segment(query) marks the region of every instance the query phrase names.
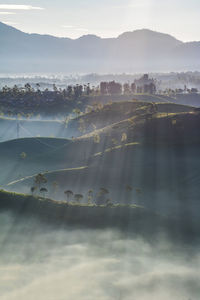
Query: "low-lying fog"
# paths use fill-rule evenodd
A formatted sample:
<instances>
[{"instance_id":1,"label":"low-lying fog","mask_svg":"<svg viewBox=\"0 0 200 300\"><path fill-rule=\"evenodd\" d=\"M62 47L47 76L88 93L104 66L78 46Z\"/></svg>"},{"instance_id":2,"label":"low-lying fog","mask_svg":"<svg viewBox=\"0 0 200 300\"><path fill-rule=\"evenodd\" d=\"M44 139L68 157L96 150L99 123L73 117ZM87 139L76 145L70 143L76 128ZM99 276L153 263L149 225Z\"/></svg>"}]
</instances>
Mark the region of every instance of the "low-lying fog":
<instances>
[{"instance_id":1,"label":"low-lying fog","mask_svg":"<svg viewBox=\"0 0 200 300\"><path fill-rule=\"evenodd\" d=\"M188 300L199 299L200 291L200 254L197 248L195 249L188 245L176 246L172 243L164 241L155 242L151 244L139 238L129 236L119 231L111 230L100 230L68 228L62 228L48 227L30 219L25 220L7 213L0 213L0 290L1 300L112 300L139 300L152 300L156 299L163 300L175 299Z\"/></svg>"}]
</instances>

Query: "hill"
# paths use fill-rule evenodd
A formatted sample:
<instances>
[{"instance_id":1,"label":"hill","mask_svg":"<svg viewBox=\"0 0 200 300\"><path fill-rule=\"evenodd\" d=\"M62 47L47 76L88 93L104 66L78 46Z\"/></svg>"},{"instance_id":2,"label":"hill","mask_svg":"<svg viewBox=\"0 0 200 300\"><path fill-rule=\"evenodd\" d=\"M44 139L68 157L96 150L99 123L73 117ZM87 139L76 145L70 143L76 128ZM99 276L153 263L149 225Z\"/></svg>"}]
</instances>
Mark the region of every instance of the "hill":
<instances>
[{"instance_id":1,"label":"hill","mask_svg":"<svg viewBox=\"0 0 200 300\"><path fill-rule=\"evenodd\" d=\"M35 197L23 194L11 193L1 190L0 193L0 212L10 212L15 216L19 216L23 220L27 220L27 218L35 218L41 222L49 224L52 228L55 226L63 226L72 225L78 227L83 227L95 229L102 228L116 228L122 230L126 230L126 233L143 236L152 242L152 239L157 239L164 234L176 241L188 240L193 242L198 241L199 226L199 222L194 223L188 218L177 219L172 217L168 218L146 209L145 208L133 205L116 205L108 206L100 205L68 204L39 197Z\"/></svg>"},{"instance_id":2,"label":"hill","mask_svg":"<svg viewBox=\"0 0 200 300\"><path fill-rule=\"evenodd\" d=\"M18 137L22 138L31 137L47 137L66 138L71 137L71 135L64 122L53 120L39 120L23 119L19 120L14 118L4 117L0 117L0 140L1 142L9 140L15 139Z\"/></svg>"},{"instance_id":3,"label":"hill","mask_svg":"<svg viewBox=\"0 0 200 300\"><path fill-rule=\"evenodd\" d=\"M41 172L52 171L81 167L90 165L92 158L113 150L111 149L121 149L125 145L148 144L153 145L157 144L168 145L185 145L199 142L199 136L198 132L199 122L199 114L190 112L191 108L186 106L182 106L168 103L164 104L156 104L137 102L127 102L125 103L115 103L105 106L101 109L82 116L73 122L72 130L81 137L70 140L51 138L29 138L21 139L0 143L0 161L1 165L5 170L1 175L1 185L5 184L12 181ZM151 113L151 109L156 107L156 112ZM80 131L79 125L84 127Z\"/></svg>"},{"instance_id":4,"label":"hill","mask_svg":"<svg viewBox=\"0 0 200 300\"><path fill-rule=\"evenodd\" d=\"M47 195L54 199L61 200L66 199L65 191L70 190L75 194L83 194L83 203L87 203L88 199L88 191L92 189L92 198L95 203L106 203L107 199L111 199L113 203L140 205L154 211L170 216L182 217L184 214L185 218L199 219L199 194L200 190L199 185L199 172L200 168L199 151L199 145L185 145L183 148L182 145L170 145L166 146L156 145L147 145L127 144L120 148L116 147L99 155L95 155L89 162L88 166L80 168L54 171L43 173L48 182L44 185L48 191ZM30 193L30 189L34 185L35 175L9 184L6 189L19 192ZM101 188L105 189L110 193L101 195ZM39 195L39 189L34 192ZM74 201L72 196L69 201Z\"/></svg>"},{"instance_id":5,"label":"hill","mask_svg":"<svg viewBox=\"0 0 200 300\"><path fill-rule=\"evenodd\" d=\"M149 98L146 94L146 101L144 100L145 95L141 101L136 100L119 102L112 102L99 107L98 103L96 108L92 109L92 111L72 120L68 124L68 129L72 134L74 136L80 136L82 135L110 125L115 124L121 121L126 120L132 117L137 116L144 114L151 108L152 104L149 100ZM156 113L165 113L169 114L171 113L190 112L194 111L194 108L189 106L167 102L168 101L159 103L155 101L162 100L162 98L157 96L152 96L154 100L156 107Z\"/></svg>"},{"instance_id":6,"label":"hill","mask_svg":"<svg viewBox=\"0 0 200 300\"><path fill-rule=\"evenodd\" d=\"M36 173L40 172L44 172L45 170L61 168L65 165L65 159L66 155L63 150L63 157L59 157L54 156L54 152L64 148L69 144L70 144L70 140L65 139L47 138L27 138L23 139L18 139L0 143L0 162L2 170L5 170L0 175L1 185L11 180ZM51 153L50 158L47 154Z\"/></svg>"},{"instance_id":7,"label":"hill","mask_svg":"<svg viewBox=\"0 0 200 300\"><path fill-rule=\"evenodd\" d=\"M187 67L188 70L198 69L200 67L199 62L198 55L200 47L200 43L184 43L169 35L145 29L125 33L116 38L102 38L92 35L87 35L75 40L67 38L58 38L46 35L30 34L24 33L10 26L0 23L0 42L1 46L0 53L1 72L18 72L19 69L22 72L50 72L54 69L54 72L89 72L122 72L128 72L165 71L182 70Z\"/></svg>"},{"instance_id":8,"label":"hill","mask_svg":"<svg viewBox=\"0 0 200 300\"><path fill-rule=\"evenodd\" d=\"M146 118L147 114L140 115L135 118L128 119L95 131L92 133L74 140L67 148L62 148L62 151L69 153L71 163L80 163L74 168L68 168L54 171L48 172L44 172L47 182L46 186L50 196L56 199L63 199L65 190L71 190L76 194L83 194L85 203L87 200L87 194L89 190L93 190L93 196L95 201L99 201L99 192L102 187L107 189L109 193L103 201L105 201L110 197L114 203L124 203L126 201L136 204L140 204L148 208L154 208L161 213L178 215L190 213L194 218L198 217L198 204L197 200L200 191L198 183L200 166L199 153L200 141L198 129L200 125L200 115L195 113L175 113L169 114L158 113L153 116ZM22 191L26 193L30 193L30 189L34 184L35 175L13 182L6 187L13 191ZM53 152L54 158L61 157L61 150ZM99 141L95 142L94 136L99 136ZM179 209L183 201L185 206L181 210ZM121 139L123 134L126 134L126 140ZM53 161L53 156L49 156L49 162ZM65 163L68 164L66 159Z\"/></svg>"}]
</instances>

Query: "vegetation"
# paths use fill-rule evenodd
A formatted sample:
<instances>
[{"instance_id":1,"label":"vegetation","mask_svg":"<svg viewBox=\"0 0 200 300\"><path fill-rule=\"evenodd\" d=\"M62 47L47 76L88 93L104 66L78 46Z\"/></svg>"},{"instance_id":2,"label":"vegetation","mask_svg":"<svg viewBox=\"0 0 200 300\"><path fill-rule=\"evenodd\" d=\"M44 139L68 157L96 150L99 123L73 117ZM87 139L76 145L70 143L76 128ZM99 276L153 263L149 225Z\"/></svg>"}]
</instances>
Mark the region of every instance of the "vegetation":
<instances>
[{"instance_id":1,"label":"vegetation","mask_svg":"<svg viewBox=\"0 0 200 300\"><path fill-rule=\"evenodd\" d=\"M63 116L63 112L68 113L72 113L78 116L91 109L91 105L100 108L103 97L116 97L120 96L129 97L130 100L134 98L140 100L145 99L146 96L149 101L155 101L156 98L167 103L170 98L172 102L176 100L176 95L184 94L198 94L198 88L187 88L186 83L184 89L165 89L156 94L156 83L154 79L150 79L146 73L144 76L139 79L135 79L133 83L123 83L112 81L104 81L100 82L99 86L92 86L92 88L88 82L87 86L83 84L69 85L65 88L57 87L54 83L50 89L41 87L38 82L34 87L29 83L24 84L24 86L19 86L15 84L12 88L7 86L8 85L3 86L0 92L0 100L1 114L5 114L10 116L14 115L19 117L19 120L22 117L29 118L34 115L35 116L39 114L50 114L61 113ZM95 102L98 98L99 96L99 100L96 106ZM107 103L112 100L112 98L108 98Z\"/></svg>"},{"instance_id":2,"label":"vegetation","mask_svg":"<svg viewBox=\"0 0 200 300\"><path fill-rule=\"evenodd\" d=\"M114 101L122 96L132 98L129 85L125 84L121 92L126 95L113 95L113 101L110 102L114 87L120 88L112 82L111 86L107 85L107 90L103 95L94 93L93 88L76 86L76 89L70 88L63 95L62 105L71 105L70 109L74 119L68 116L52 123L52 127L59 123L59 132L70 132L72 139L65 139L37 137L17 139L0 144L0 164L5 171L0 176L1 184L10 190L28 193L33 197L42 199L50 197L68 206L74 205L86 207L114 207L118 205L143 205L149 208L153 205L156 191L155 182L157 182L159 192L164 192L168 198L168 187L170 183L167 174L171 174L170 180L180 178L179 170L181 170L184 159L189 159L190 155L196 159L198 146L200 142L198 129L200 125L200 117L199 110L193 107L172 103L168 95L141 93L134 94L135 100L125 101ZM31 86L27 85L24 91L15 90L17 100L20 92L25 97L32 95L39 97L39 103L47 91L42 91L39 87L34 91ZM23 116L19 114L15 127L19 138L20 136ZM48 95L56 95L55 100L64 92L54 85L52 91L48 91ZM5 122L13 122L13 118L7 118L3 116L0 121ZM178 163L168 170L171 164L170 158ZM188 150L183 153L179 149L183 146ZM161 208L176 204L174 200L173 204L164 204ZM159 158L159 165L159 170L155 170ZM36 122L29 118L26 123ZM192 172L193 163L187 170ZM12 92L4 90L5 96ZM161 171L166 170L166 178ZM175 191L172 197L170 194L171 199L175 199ZM43 122L38 126L43 128ZM45 121L48 126L50 126L50 122Z\"/></svg>"}]
</instances>

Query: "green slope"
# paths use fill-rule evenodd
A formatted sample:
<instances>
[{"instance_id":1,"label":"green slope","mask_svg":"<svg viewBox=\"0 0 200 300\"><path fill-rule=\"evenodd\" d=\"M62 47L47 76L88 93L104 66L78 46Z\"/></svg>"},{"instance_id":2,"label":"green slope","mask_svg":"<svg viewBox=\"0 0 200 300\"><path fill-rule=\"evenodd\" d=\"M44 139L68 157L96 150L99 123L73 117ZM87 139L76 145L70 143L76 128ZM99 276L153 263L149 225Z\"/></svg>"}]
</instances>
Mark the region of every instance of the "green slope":
<instances>
[{"instance_id":1,"label":"green slope","mask_svg":"<svg viewBox=\"0 0 200 300\"><path fill-rule=\"evenodd\" d=\"M136 116L144 114L150 110L152 103L141 101L125 101L123 102L116 102L109 104L103 106L99 108L98 106L92 111L81 116L69 122L68 129L72 132L74 136L81 135L94 131L95 129L99 129L127 119ZM172 113L191 112L194 108L188 106L171 103L156 103L156 111L159 113ZM159 98L156 100L159 101Z\"/></svg>"},{"instance_id":2,"label":"green slope","mask_svg":"<svg viewBox=\"0 0 200 300\"><path fill-rule=\"evenodd\" d=\"M55 120L34 120L30 119L26 120L21 119L21 120L5 117L0 117L0 141L4 141L12 139L16 139L18 136L22 138L29 137L53 137L51 136L58 137L69 137L70 135L69 131L68 131L64 122L59 121Z\"/></svg>"}]
</instances>

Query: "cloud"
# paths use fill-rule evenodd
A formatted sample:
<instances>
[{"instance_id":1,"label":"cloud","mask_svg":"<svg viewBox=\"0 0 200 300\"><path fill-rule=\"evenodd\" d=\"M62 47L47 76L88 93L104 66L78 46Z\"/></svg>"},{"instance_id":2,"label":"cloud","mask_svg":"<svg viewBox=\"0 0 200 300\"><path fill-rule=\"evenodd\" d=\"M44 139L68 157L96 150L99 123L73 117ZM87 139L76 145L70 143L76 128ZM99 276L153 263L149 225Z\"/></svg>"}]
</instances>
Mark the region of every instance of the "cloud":
<instances>
[{"instance_id":1,"label":"cloud","mask_svg":"<svg viewBox=\"0 0 200 300\"><path fill-rule=\"evenodd\" d=\"M41 10L45 9L41 7L37 7L29 5L18 5L4 4L0 4L0 10Z\"/></svg>"},{"instance_id":2,"label":"cloud","mask_svg":"<svg viewBox=\"0 0 200 300\"><path fill-rule=\"evenodd\" d=\"M3 12L5 11L1 12L0 10L0 15L13 15L17 13L11 12L5 12L7 11Z\"/></svg>"},{"instance_id":3,"label":"cloud","mask_svg":"<svg viewBox=\"0 0 200 300\"><path fill-rule=\"evenodd\" d=\"M0 218L0 239L1 259L0 263L1 293L1 300L50 300L54 299L65 300L75 299L80 300L131 300L140 299L144 300L157 299L165 300L178 299L199 299L200 287L200 259L199 246L175 244L158 238L154 244L119 231L110 229L99 230L68 228L59 229L52 226L48 229L44 224L38 223L31 218L25 219L1 213Z\"/></svg>"}]
</instances>

